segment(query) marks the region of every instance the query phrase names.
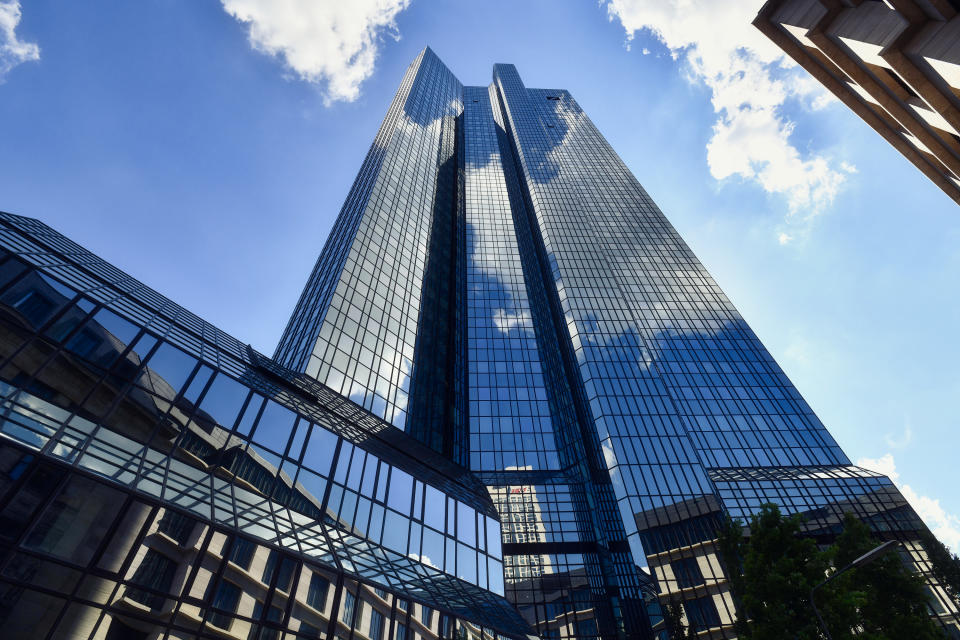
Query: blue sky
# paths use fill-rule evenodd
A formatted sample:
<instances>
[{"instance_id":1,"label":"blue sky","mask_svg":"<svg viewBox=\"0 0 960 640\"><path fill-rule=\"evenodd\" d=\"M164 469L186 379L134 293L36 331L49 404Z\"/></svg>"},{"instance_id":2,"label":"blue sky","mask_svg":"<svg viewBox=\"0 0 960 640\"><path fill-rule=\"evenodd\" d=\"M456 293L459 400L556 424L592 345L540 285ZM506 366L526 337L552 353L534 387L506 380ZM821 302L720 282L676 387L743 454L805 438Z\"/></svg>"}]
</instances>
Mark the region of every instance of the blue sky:
<instances>
[{"instance_id":1,"label":"blue sky","mask_svg":"<svg viewBox=\"0 0 960 640\"><path fill-rule=\"evenodd\" d=\"M864 123L787 62L749 24L760 0L695 0L685 13L668 0L486 2L378 0L330 3L301 0L153 0L86 3L0 0L0 209L41 219L154 288L263 352L271 352L408 63L428 43L465 84L487 85L493 62L514 62L528 86L569 89L702 260L853 460L887 471L946 543L960 549L960 495L955 464L960 419L953 405L960 394L960 347L953 335L960 322L960 209Z\"/></svg>"}]
</instances>

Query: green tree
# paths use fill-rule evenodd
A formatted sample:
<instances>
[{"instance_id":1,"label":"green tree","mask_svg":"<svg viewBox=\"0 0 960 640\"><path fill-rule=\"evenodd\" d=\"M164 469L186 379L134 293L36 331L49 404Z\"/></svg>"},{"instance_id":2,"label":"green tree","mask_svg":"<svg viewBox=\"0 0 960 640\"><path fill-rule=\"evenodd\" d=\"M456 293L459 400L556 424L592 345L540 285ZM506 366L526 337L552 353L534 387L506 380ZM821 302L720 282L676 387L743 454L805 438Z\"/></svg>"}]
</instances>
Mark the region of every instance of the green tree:
<instances>
[{"instance_id":1,"label":"green tree","mask_svg":"<svg viewBox=\"0 0 960 640\"><path fill-rule=\"evenodd\" d=\"M684 640L686 628L686 626L683 622L683 611L678 601L669 601L663 608L664 624L670 639L671 640Z\"/></svg>"},{"instance_id":2,"label":"green tree","mask_svg":"<svg viewBox=\"0 0 960 640\"><path fill-rule=\"evenodd\" d=\"M749 630L746 617L742 613L741 597L744 592L744 582L742 560L745 549L745 542L743 537L742 520L734 520L727 515L721 524L718 534L718 541L719 557L724 573L727 577L736 612L736 620L734 624L734 629L738 636L747 637Z\"/></svg>"},{"instance_id":3,"label":"green tree","mask_svg":"<svg viewBox=\"0 0 960 640\"><path fill-rule=\"evenodd\" d=\"M903 562L896 552L888 552L869 563L851 570L838 578L836 592L847 607L841 609L831 622L831 631L835 637L849 637L855 633L865 640L897 640L903 638L918 640L938 640L944 638L943 632L930 616L923 579ZM849 512L844 515L844 529L830 550L834 566L841 569L880 543L871 536L869 528ZM850 616L849 604L855 605L854 616ZM841 636L835 629L842 630L845 635ZM834 627L839 621L842 626Z\"/></svg>"},{"instance_id":4,"label":"green tree","mask_svg":"<svg viewBox=\"0 0 960 640\"><path fill-rule=\"evenodd\" d=\"M933 575L951 598L960 608L960 557L950 552L945 545L941 542L930 532L925 531L921 534L920 541L930 560Z\"/></svg>"},{"instance_id":5,"label":"green tree","mask_svg":"<svg viewBox=\"0 0 960 640\"><path fill-rule=\"evenodd\" d=\"M746 640L820 640L824 638L809 600L811 589L877 545L868 527L850 513L844 516L844 529L830 548L822 552L811 538L802 537L800 516L784 517L775 505L766 504L751 519L749 537L743 538L741 523L727 519L719 529L718 547L737 609L736 634ZM845 572L816 590L816 604L834 640L902 640L941 640L945 635L930 616L922 578L903 563L898 554L889 552L867 564ZM952 571L960 568L960 564L944 549L937 559L945 583L957 576Z\"/></svg>"},{"instance_id":6,"label":"green tree","mask_svg":"<svg viewBox=\"0 0 960 640\"><path fill-rule=\"evenodd\" d=\"M730 585L738 605L737 634L747 640L820 640L822 637L809 602L809 594L812 587L823 580L829 565L827 554L820 551L814 541L800 536L800 516L784 517L776 505L766 504L751 518L749 538L744 542L728 523L721 531L720 548L724 563L729 567ZM828 590L823 596L831 596L834 591Z\"/></svg>"},{"instance_id":7,"label":"green tree","mask_svg":"<svg viewBox=\"0 0 960 640\"><path fill-rule=\"evenodd\" d=\"M689 615L688 617L688 622L691 622L687 628L687 633L684 640L695 640L698 636L698 626L691 620Z\"/></svg>"}]
</instances>

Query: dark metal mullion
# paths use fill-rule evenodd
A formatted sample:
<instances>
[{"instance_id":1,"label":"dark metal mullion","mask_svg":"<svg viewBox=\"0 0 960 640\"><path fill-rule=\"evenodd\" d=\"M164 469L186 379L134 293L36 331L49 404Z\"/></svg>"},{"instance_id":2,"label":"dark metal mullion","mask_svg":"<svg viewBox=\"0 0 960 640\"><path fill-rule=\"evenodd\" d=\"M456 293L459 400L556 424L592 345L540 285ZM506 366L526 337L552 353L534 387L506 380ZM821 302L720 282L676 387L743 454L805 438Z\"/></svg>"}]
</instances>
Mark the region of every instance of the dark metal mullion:
<instances>
[{"instance_id":1,"label":"dark metal mullion","mask_svg":"<svg viewBox=\"0 0 960 640\"><path fill-rule=\"evenodd\" d=\"M124 298L130 300L136 305L150 312L154 316L158 316L165 320L171 327L175 326L186 333L196 338L201 344L210 342L203 338L203 334L197 335L193 329L184 329L175 319L164 313L160 307L154 308L138 299L134 296L120 288L119 282L131 282L139 284L134 278L121 272L125 279L114 282L107 281L100 275L83 265L77 264L75 260L66 258L62 252L41 238L31 236L19 228L5 222L3 226L24 239L27 243L35 245L53 255L95 282L102 283L102 287L112 291L116 294L113 299ZM26 263L40 273L46 272L41 266ZM140 321L136 320L132 324L142 326ZM213 344L214 349L218 350L217 344ZM117 314L126 319L122 314Z\"/></svg>"},{"instance_id":2,"label":"dark metal mullion","mask_svg":"<svg viewBox=\"0 0 960 640\"><path fill-rule=\"evenodd\" d=\"M212 572L211 581L208 586L210 596L209 601L205 594L202 600L202 605L203 613L201 617L202 625L207 624L210 615L210 611L214 609L213 602L216 594L224 580L224 570L228 563L233 550L237 543L238 534L234 533L228 537L228 542L224 547L224 553L222 553L216 571ZM235 609L230 615L235 618L237 613ZM199 565L203 563L198 561L196 569L199 569ZM218 609L215 611L224 611ZM207 544L211 541L208 539Z\"/></svg>"},{"instance_id":3,"label":"dark metal mullion","mask_svg":"<svg viewBox=\"0 0 960 640\"><path fill-rule=\"evenodd\" d=\"M109 535L105 535L103 540L89 565L98 573L102 571L107 577L100 577L115 583L104 603L94 605L101 611L97 622L94 626L94 634L99 629L117 596L121 588L126 589L127 583L125 577L139 549L159 511L160 506L139 502L133 494L129 494L123 509L111 527ZM97 562L123 521L128 509L137 503L144 504L149 510L145 521L122 562L120 567L115 574L97 568ZM75 587L71 599L77 601L76 591L84 581L81 579Z\"/></svg>"},{"instance_id":4,"label":"dark metal mullion","mask_svg":"<svg viewBox=\"0 0 960 640\"><path fill-rule=\"evenodd\" d=\"M78 463L83 454L88 451L90 443L95 440L100 431L105 429L111 431L105 425L111 415L128 395L135 385L136 375L119 387L114 399L108 408L95 422L97 428L92 433L87 435L85 444L78 453L76 463ZM87 401L100 385L104 384L107 377L112 375L117 363L122 358L132 351L132 346L147 333L145 329L141 330L113 364L107 372L93 388L83 401ZM139 458L135 469L131 471L136 479L130 489L135 490L136 483L142 476L143 463L146 458L146 451ZM158 340L142 359L138 372L144 367L143 362L149 359L162 342ZM148 448L151 441L159 428L160 421L158 420L149 436L144 443L139 443L144 448Z\"/></svg>"},{"instance_id":5,"label":"dark metal mullion","mask_svg":"<svg viewBox=\"0 0 960 640\"><path fill-rule=\"evenodd\" d=\"M290 625L293 607L296 602L296 594L300 579L305 572L306 562L297 560L297 565L288 587L285 606L283 609L283 616L281 622L283 630L287 630ZM280 560L275 571L274 579L271 582L270 607L276 598L276 593L277 589L275 585L280 573L280 568L285 560L290 559L281 552L277 552L280 556Z\"/></svg>"},{"instance_id":6,"label":"dark metal mullion","mask_svg":"<svg viewBox=\"0 0 960 640\"><path fill-rule=\"evenodd\" d=\"M345 574L341 571L338 571L335 586L333 601L331 605L331 614L328 621L327 635L328 639L334 639L336 635L336 630L339 619L339 610L344 588L345 588L344 581Z\"/></svg>"},{"instance_id":7,"label":"dark metal mullion","mask_svg":"<svg viewBox=\"0 0 960 640\"><path fill-rule=\"evenodd\" d=\"M190 510L189 507L174 502L177 498L184 497L191 498L194 504L199 504L205 502L190 495L190 490L196 487L200 484L195 482L183 490L177 491L174 497L168 499L163 496L167 487L167 480L170 474L169 464L172 458L167 455L167 466L159 499L166 504L167 503L185 510L193 517L198 517L196 513ZM210 495L210 512L208 516L198 516L206 519L213 520L213 479L212 474L205 473Z\"/></svg>"},{"instance_id":8,"label":"dark metal mullion","mask_svg":"<svg viewBox=\"0 0 960 640\"><path fill-rule=\"evenodd\" d=\"M245 531L239 526L240 514L255 513L257 506L246 508L241 511L239 507L240 501L234 496L233 500L235 505L234 517L237 522L236 528L240 531ZM279 540L280 540L279 530L276 524L276 516L273 510L268 509L272 525L270 528L272 529L276 536L273 540L264 540L269 544L275 544L280 546ZM269 497L265 497L263 501L270 503Z\"/></svg>"},{"instance_id":9,"label":"dark metal mullion","mask_svg":"<svg viewBox=\"0 0 960 640\"><path fill-rule=\"evenodd\" d=\"M26 538L37 524L41 516L55 499L59 496L66 484L72 477L68 470L60 469L52 465L45 465L42 463L37 464L34 470L30 475L36 473L45 466L49 469L51 467L62 473L63 477L57 481L54 488L49 493L32 511L29 523L15 541L11 543L11 547L18 548L24 543ZM38 456L38 461L43 459Z\"/></svg>"},{"instance_id":10,"label":"dark metal mullion","mask_svg":"<svg viewBox=\"0 0 960 640\"><path fill-rule=\"evenodd\" d=\"M336 467L342 451L342 444L344 440L342 437L338 437L330 470L328 475L327 482L321 504L321 516L325 515L328 508L329 498L334 482L334 478ZM329 551L338 571L343 574L344 568L336 548L321 517L317 524L328 546ZM315 424L315 428L320 426Z\"/></svg>"},{"instance_id":11,"label":"dark metal mullion","mask_svg":"<svg viewBox=\"0 0 960 640\"><path fill-rule=\"evenodd\" d=\"M203 564L203 558L207 552L209 545L212 540L215 527L210 523L204 523L206 531L198 541L199 545L195 551L196 560L190 568L186 575L180 597L176 598L176 603L172 611L171 620L175 620L184 603L193 604L187 600L192 600L189 593ZM207 608L210 605L200 600L199 606L202 610ZM201 613L201 624L202 626L205 614ZM212 580L217 577L214 573Z\"/></svg>"},{"instance_id":12,"label":"dark metal mullion","mask_svg":"<svg viewBox=\"0 0 960 640\"><path fill-rule=\"evenodd\" d=\"M144 446L148 449L159 428L163 421L177 405L176 401L181 398L197 374L203 363L199 358L195 358L196 363L179 390L175 390L174 398L169 401L170 407L158 420L150 439ZM163 471L159 498L166 502L165 497L170 472L171 454L167 454L161 465ZM157 342L143 362L148 364L141 364L141 368L146 369L152 356L165 344L173 345L164 338L158 338ZM147 456L145 451L140 462L140 466L136 475L138 482L142 477L142 470L146 463ZM171 449L177 449L183 436L182 430L171 442ZM188 415L188 421L193 414ZM212 478L210 482L212 492ZM210 379L206 383L209 385ZM194 357L188 353L187 355Z\"/></svg>"}]
</instances>

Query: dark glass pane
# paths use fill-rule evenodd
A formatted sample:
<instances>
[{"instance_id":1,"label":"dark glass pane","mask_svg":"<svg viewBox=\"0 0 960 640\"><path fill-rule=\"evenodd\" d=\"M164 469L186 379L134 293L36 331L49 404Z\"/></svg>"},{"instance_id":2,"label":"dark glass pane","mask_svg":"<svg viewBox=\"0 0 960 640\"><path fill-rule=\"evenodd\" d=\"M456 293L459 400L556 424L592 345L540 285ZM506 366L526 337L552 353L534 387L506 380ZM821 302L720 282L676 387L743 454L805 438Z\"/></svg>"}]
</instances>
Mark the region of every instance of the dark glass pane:
<instances>
[{"instance_id":1,"label":"dark glass pane","mask_svg":"<svg viewBox=\"0 0 960 640\"><path fill-rule=\"evenodd\" d=\"M288 591L293 573L296 567L296 563L291 559L284 556L277 550L270 550L264 570L262 581L268 585L274 576L274 572L277 572L275 588L284 591Z\"/></svg>"},{"instance_id":2,"label":"dark glass pane","mask_svg":"<svg viewBox=\"0 0 960 640\"><path fill-rule=\"evenodd\" d=\"M183 398L191 403L195 403L204 389L211 375L212 371L207 365L201 365L191 380L187 389L183 391Z\"/></svg>"},{"instance_id":3,"label":"dark glass pane","mask_svg":"<svg viewBox=\"0 0 960 640\"><path fill-rule=\"evenodd\" d=\"M127 587L126 596L153 609L161 609L166 599L165 595L169 593L177 567L177 563L158 552L152 549L148 549L137 567L131 582L135 586Z\"/></svg>"},{"instance_id":4,"label":"dark glass pane","mask_svg":"<svg viewBox=\"0 0 960 640\"><path fill-rule=\"evenodd\" d=\"M223 629L229 629L233 619L231 616L220 612L226 612L230 614L235 612L239 603L242 591L237 585L225 580L221 580L213 596L209 601L212 607L218 611L211 611L208 615L208 622L213 625Z\"/></svg>"},{"instance_id":5,"label":"dark glass pane","mask_svg":"<svg viewBox=\"0 0 960 640\"><path fill-rule=\"evenodd\" d=\"M11 258L0 264L0 290L22 274L28 268L18 258Z\"/></svg>"},{"instance_id":6,"label":"dark glass pane","mask_svg":"<svg viewBox=\"0 0 960 640\"><path fill-rule=\"evenodd\" d=\"M303 638L320 639L324 637L320 629L302 621L299 627L299 632L298 637Z\"/></svg>"},{"instance_id":7,"label":"dark glass pane","mask_svg":"<svg viewBox=\"0 0 960 640\"><path fill-rule=\"evenodd\" d=\"M292 430L295 413L269 399L260 418L253 436L254 441L280 454L285 453Z\"/></svg>"},{"instance_id":8,"label":"dark glass pane","mask_svg":"<svg viewBox=\"0 0 960 640\"><path fill-rule=\"evenodd\" d=\"M319 611L324 611L328 592L330 585L329 581L322 576L316 573L312 573L310 579L306 601L308 605Z\"/></svg>"},{"instance_id":9,"label":"dark glass pane","mask_svg":"<svg viewBox=\"0 0 960 640\"><path fill-rule=\"evenodd\" d=\"M412 508L413 480L411 475L393 466L390 474L387 505L405 515L409 516Z\"/></svg>"},{"instance_id":10,"label":"dark glass pane","mask_svg":"<svg viewBox=\"0 0 960 640\"><path fill-rule=\"evenodd\" d=\"M185 545L197 521L192 518L169 509L166 509L158 524L158 530L164 533L176 541L179 545Z\"/></svg>"},{"instance_id":11,"label":"dark glass pane","mask_svg":"<svg viewBox=\"0 0 960 640\"><path fill-rule=\"evenodd\" d=\"M62 471L48 467L37 467L27 478L7 505L0 514L0 539L14 543L33 520L34 513L53 491L63 476Z\"/></svg>"},{"instance_id":12,"label":"dark glass pane","mask_svg":"<svg viewBox=\"0 0 960 640\"><path fill-rule=\"evenodd\" d=\"M232 429L244 401L249 393L249 389L245 386L222 373L218 373L207 390L200 404L201 414L208 417L214 423L225 429Z\"/></svg>"},{"instance_id":13,"label":"dark glass pane","mask_svg":"<svg viewBox=\"0 0 960 640\"><path fill-rule=\"evenodd\" d=\"M25 547L54 555L69 561L84 565L90 560L123 505L124 493L100 483L80 476L73 476L60 493L46 509L24 542Z\"/></svg>"},{"instance_id":14,"label":"dark glass pane","mask_svg":"<svg viewBox=\"0 0 960 640\"><path fill-rule=\"evenodd\" d=\"M86 320L87 312L83 310L78 306L74 306L65 310L55 322L45 331L45 335L56 342L60 342L69 334L81 323Z\"/></svg>"},{"instance_id":15,"label":"dark glass pane","mask_svg":"<svg viewBox=\"0 0 960 640\"><path fill-rule=\"evenodd\" d=\"M254 553L257 548L256 544L242 537L235 537L231 549L229 559L237 565L244 569L248 569L252 560Z\"/></svg>"},{"instance_id":16,"label":"dark glass pane","mask_svg":"<svg viewBox=\"0 0 960 640\"><path fill-rule=\"evenodd\" d=\"M721 625L718 612L711 596L706 596L700 598L684 601L683 605L691 626L698 631Z\"/></svg>"},{"instance_id":17,"label":"dark glass pane","mask_svg":"<svg viewBox=\"0 0 960 640\"><path fill-rule=\"evenodd\" d=\"M154 352L147 364L148 369L151 374L147 380L141 380L141 384L143 384L163 397L172 397L178 393L197 363L196 359L173 346L168 343L162 343L158 349Z\"/></svg>"},{"instance_id":18,"label":"dark glass pane","mask_svg":"<svg viewBox=\"0 0 960 640\"><path fill-rule=\"evenodd\" d=\"M92 321L97 323L104 329L117 341L116 346L119 350L125 349L127 345L131 344L139 331L138 327L107 309L101 309L94 317Z\"/></svg>"},{"instance_id":19,"label":"dark glass pane","mask_svg":"<svg viewBox=\"0 0 960 640\"><path fill-rule=\"evenodd\" d=\"M11 640L32 640L36 638L44 638L55 621L66 602L61 598L51 596L10 584L0 579L0 628L7 631Z\"/></svg>"},{"instance_id":20,"label":"dark glass pane","mask_svg":"<svg viewBox=\"0 0 960 640\"><path fill-rule=\"evenodd\" d=\"M372 640L383 640L384 624L384 617L382 613L375 609L371 609L370 616L370 620L368 637Z\"/></svg>"},{"instance_id":21,"label":"dark glass pane","mask_svg":"<svg viewBox=\"0 0 960 640\"><path fill-rule=\"evenodd\" d=\"M11 300L12 307L17 310L22 317L34 328L38 328L46 322L53 314L57 306L53 299L36 289L32 288Z\"/></svg>"},{"instance_id":22,"label":"dark glass pane","mask_svg":"<svg viewBox=\"0 0 960 640\"><path fill-rule=\"evenodd\" d=\"M341 606L341 611L340 620L349 627L352 627L353 623L354 614L356 606L356 596L350 592L345 590L343 593L343 600Z\"/></svg>"},{"instance_id":23,"label":"dark glass pane","mask_svg":"<svg viewBox=\"0 0 960 640\"><path fill-rule=\"evenodd\" d=\"M696 558L684 558L670 563L680 588L686 588L702 584L704 584L704 578Z\"/></svg>"}]
</instances>

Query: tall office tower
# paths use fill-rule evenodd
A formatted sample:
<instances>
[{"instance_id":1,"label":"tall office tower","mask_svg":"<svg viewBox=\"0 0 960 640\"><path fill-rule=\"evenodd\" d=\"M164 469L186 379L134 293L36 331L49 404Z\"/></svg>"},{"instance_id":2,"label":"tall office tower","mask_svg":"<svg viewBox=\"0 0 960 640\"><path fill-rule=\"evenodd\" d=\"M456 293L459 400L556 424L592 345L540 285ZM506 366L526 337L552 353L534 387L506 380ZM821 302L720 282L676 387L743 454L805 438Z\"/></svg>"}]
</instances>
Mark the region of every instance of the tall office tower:
<instances>
[{"instance_id":1,"label":"tall office tower","mask_svg":"<svg viewBox=\"0 0 960 640\"><path fill-rule=\"evenodd\" d=\"M950 0L766 0L753 23L757 27L904 155L956 202L960 205L960 3Z\"/></svg>"},{"instance_id":2,"label":"tall office tower","mask_svg":"<svg viewBox=\"0 0 960 640\"><path fill-rule=\"evenodd\" d=\"M928 563L916 537L924 526L886 477L852 466L759 341L566 90L526 89L513 65L495 65L489 87L464 87L428 48L410 66L272 360L210 325L35 220L0 213L0 627L5 638L443 640L663 638L656 599L679 602L699 638L732 637L733 604L717 557L715 531L724 513L745 519L767 501L806 516L806 531L822 540L836 534L844 511L854 511L881 536L904 541L905 559L926 572ZM955 610L931 578L931 601L944 625L955 625Z\"/></svg>"},{"instance_id":3,"label":"tall office tower","mask_svg":"<svg viewBox=\"0 0 960 640\"><path fill-rule=\"evenodd\" d=\"M751 330L568 91L526 88L513 65L495 65L489 87L463 86L428 48L410 66L276 351L275 360L325 385L449 458L466 465L492 495L502 523L506 596L542 637L608 638L642 633L644 593L654 589L665 599L682 601L687 618L706 637L729 637L734 608L717 556L714 531L724 513L746 519L767 501L791 513L806 513L810 535L835 534L844 511L853 510L881 533L907 540L918 567L926 562L914 539L923 525L887 478L853 466ZM939 594L945 625L955 612Z\"/></svg>"}]
</instances>

